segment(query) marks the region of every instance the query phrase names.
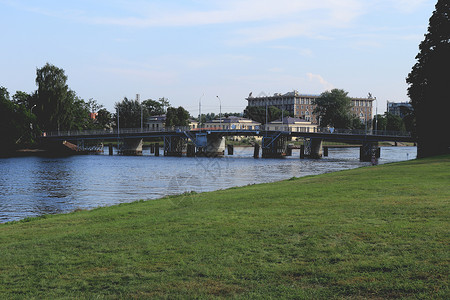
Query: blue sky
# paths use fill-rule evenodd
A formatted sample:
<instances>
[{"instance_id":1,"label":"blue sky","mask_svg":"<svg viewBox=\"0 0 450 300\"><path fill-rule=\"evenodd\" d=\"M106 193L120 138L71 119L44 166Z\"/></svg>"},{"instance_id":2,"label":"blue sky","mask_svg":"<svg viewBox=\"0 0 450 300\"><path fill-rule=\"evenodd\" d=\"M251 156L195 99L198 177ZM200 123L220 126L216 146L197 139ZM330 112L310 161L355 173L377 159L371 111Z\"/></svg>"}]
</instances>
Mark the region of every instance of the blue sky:
<instances>
[{"instance_id":1,"label":"blue sky","mask_svg":"<svg viewBox=\"0 0 450 300\"><path fill-rule=\"evenodd\" d=\"M222 112L238 112L243 110L248 102L244 100L251 91L253 95L290 92L295 89L304 94L318 94L333 88L345 89L353 97L366 97L369 92L378 98L378 112L385 112L386 101L408 101L405 79L415 62L418 46L427 30L428 22L436 4L435 0L240 0L217 1L211 0L162 1L128 0L90 0L64 1L0 0L0 23L3 41L0 50L0 84L14 94L16 90L31 92L35 90L35 71L47 62L64 69L68 78L68 86L86 101L92 97L112 112L115 103L126 97L133 98L138 93L142 99L167 97L173 106L182 105L194 115L198 115L198 103L201 98L203 112L219 112L218 95L222 103Z\"/></svg>"}]
</instances>

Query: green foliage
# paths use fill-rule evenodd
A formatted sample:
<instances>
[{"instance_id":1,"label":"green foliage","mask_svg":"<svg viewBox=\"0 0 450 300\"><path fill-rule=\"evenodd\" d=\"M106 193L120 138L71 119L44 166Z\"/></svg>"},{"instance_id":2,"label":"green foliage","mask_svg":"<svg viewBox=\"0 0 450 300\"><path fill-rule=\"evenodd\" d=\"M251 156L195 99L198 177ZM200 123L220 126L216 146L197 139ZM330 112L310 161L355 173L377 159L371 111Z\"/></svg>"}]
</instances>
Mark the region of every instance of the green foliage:
<instances>
[{"instance_id":1,"label":"green foliage","mask_svg":"<svg viewBox=\"0 0 450 300\"><path fill-rule=\"evenodd\" d=\"M68 95L69 89L66 83L67 79L64 70L48 63L43 67L36 70L36 85L38 86L35 112L38 118L38 121L41 127L45 131L67 130L70 129L68 124L69 103L72 99Z\"/></svg>"},{"instance_id":2,"label":"green foliage","mask_svg":"<svg viewBox=\"0 0 450 300\"><path fill-rule=\"evenodd\" d=\"M269 106L267 109L267 115L266 112L266 108L261 106L247 106L244 111L244 117L247 118L251 119L262 124L266 124L266 118L268 123L269 123L276 120L281 119L282 115L285 117L292 116L288 111L281 112L283 111L274 106Z\"/></svg>"},{"instance_id":3,"label":"green foliage","mask_svg":"<svg viewBox=\"0 0 450 300\"><path fill-rule=\"evenodd\" d=\"M112 120L112 115L109 111L104 108L103 108L99 110L98 113L96 120L96 124L99 128L103 129L104 128L108 128L111 126Z\"/></svg>"},{"instance_id":4,"label":"green foliage","mask_svg":"<svg viewBox=\"0 0 450 300\"><path fill-rule=\"evenodd\" d=\"M142 104L145 108L146 109L149 116L161 115L165 113L164 106L164 104L169 104L167 103L150 99L148 99L144 101L143 100ZM166 98L161 98L164 99Z\"/></svg>"},{"instance_id":5,"label":"green foliage","mask_svg":"<svg viewBox=\"0 0 450 300\"><path fill-rule=\"evenodd\" d=\"M85 103L83 99L79 98L74 91L70 90L66 83L67 77L64 70L48 63L44 67L37 69L36 82L38 89L31 102L37 106L33 111L36 115L41 128L45 131L74 130L80 130L93 128L93 122L89 117L90 110L99 106L96 101L91 99L89 103Z\"/></svg>"},{"instance_id":6,"label":"green foliage","mask_svg":"<svg viewBox=\"0 0 450 300\"><path fill-rule=\"evenodd\" d=\"M80 299L187 298L204 299L218 297L253 299L448 299L449 252L449 198L450 156L377 166L288 180L281 182L254 185L207 193L191 193L154 200L42 218L0 225L0 299Z\"/></svg>"},{"instance_id":7,"label":"green foliage","mask_svg":"<svg viewBox=\"0 0 450 300\"><path fill-rule=\"evenodd\" d=\"M117 122L117 112L119 115L119 124L120 128L141 128L141 112L142 114L142 119L145 120L147 119L149 115L147 110L145 106L140 104L137 100L131 100L126 97L122 101L115 104L116 113L114 117L116 124ZM117 129L117 123L116 126Z\"/></svg>"},{"instance_id":8,"label":"green foliage","mask_svg":"<svg viewBox=\"0 0 450 300\"><path fill-rule=\"evenodd\" d=\"M319 97L315 99L315 104L316 106L313 113L317 115L317 119L320 120L320 126L324 127L329 126L339 128L350 128L357 127L361 124L356 121L354 116L351 114L351 110L352 104L351 100L348 96L348 92L341 89L333 89L333 90L324 92Z\"/></svg>"},{"instance_id":9,"label":"green foliage","mask_svg":"<svg viewBox=\"0 0 450 300\"><path fill-rule=\"evenodd\" d=\"M34 143L34 138L37 132L35 126L32 130L32 124L36 122L35 116L31 114L24 104L18 104L10 100L9 93L5 87L0 87L0 136L2 137L2 141L0 149L0 156L9 154L13 151L20 147L29 146Z\"/></svg>"},{"instance_id":10,"label":"green foliage","mask_svg":"<svg viewBox=\"0 0 450 300\"><path fill-rule=\"evenodd\" d=\"M405 131L406 129L405 123L403 119L399 116L386 112L384 115L377 115L376 118L374 116L372 123L373 121L373 127L375 130L375 126L377 130L390 131ZM377 126L376 127L374 122L378 122ZM406 118L408 115L404 117Z\"/></svg>"},{"instance_id":11,"label":"green foliage","mask_svg":"<svg viewBox=\"0 0 450 300\"><path fill-rule=\"evenodd\" d=\"M167 109L166 118L166 124L165 122L166 127L177 126L188 126L189 124L189 118L190 116L188 111L183 108L183 107L179 106L178 108L170 107Z\"/></svg>"},{"instance_id":12,"label":"green foliage","mask_svg":"<svg viewBox=\"0 0 450 300\"><path fill-rule=\"evenodd\" d=\"M446 134L442 135L437 138L433 133L437 130L448 130L448 115L447 110L443 108L448 106L449 99L448 88L448 73L450 69L450 2L447 0L438 0L434 11L429 21L428 32L419 47L420 50L416 57L417 62L413 67L406 80L408 84L408 94L414 109L416 129L415 131L418 138L418 157L425 157L450 152L450 135Z\"/></svg>"}]
</instances>

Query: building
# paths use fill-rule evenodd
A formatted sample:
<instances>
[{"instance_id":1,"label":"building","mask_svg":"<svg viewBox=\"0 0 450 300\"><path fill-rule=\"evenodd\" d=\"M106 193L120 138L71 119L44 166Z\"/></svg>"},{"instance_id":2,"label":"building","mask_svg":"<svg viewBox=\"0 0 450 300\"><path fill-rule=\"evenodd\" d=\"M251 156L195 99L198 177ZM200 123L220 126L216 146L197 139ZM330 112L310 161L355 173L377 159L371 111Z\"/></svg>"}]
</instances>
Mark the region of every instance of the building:
<instances>
[{"instance_id":1,"label":"building","mask_svg":"<svg viewBox=\"0 0 450 300\"><path fill-rule=\"evenodd\" d=\"M166 116L164 113L163 115L159 115L153 116L148 117L146 124L145 122L145 127L153 131L160 131L164 129L165 128ZM189 125L190 129L194 129L198 128L198 121L197 121L193 119L189 119Z\"/></svg>"},{"instance_id":2,"label":"building","mask_svg":"<svg viewBox=\"0 0 450 300\"><path fill-rule=\"evenodd\" d=\"M253 97L251 92L247 99L248 102L248 106L274 106L280 109L285 110L292 114L294 117L303 119L312 123L317 124L317 118L313 113L315 106L313 101L321 95L317 95L301 94L296 90L284 94L276 93L272 96L265 96ZM364 122L370 121L372 118L372 104L375 99L371 97L367 98L351 98L352 102L352 113L356 115Z\"/></svg>"},{"instance_id":3,"label":"building","mask_svg":"<svg viewBox=\"0 0 450 300\"><path fill-rule=\"evenodd\" d=\"M282 120L281 119L273 121L268 123L267 128L267 130L271 130L276 131L280 130L284 131L299 132L315 132L317 127L317 125L312 123L311 121L308 121L304 119L292 117L287 117Z\"/></svg>"},{"instance_id":4,"label":"building","mask_svg":"<svg viewBox=\"0 0 450 300\"><path fill-rule=\"evenodd\" d=\"M403 119L405 116L406 115L413 110L411 103L407 102L391 102L387 101L387 112L392 114L395 115L399 116Z\"/></svg>"},{"instance_id":5,"label":"building","mask_svg":"<svg viewBox=\"0 0 450 300\"><path fill-rule=\"evenodd\" d=\"M204 123L202 127L205 128L228 129L233 130L240 130L238 129L247 130L251 130L258 129L261 124L261 123L246 118L233 116L230 116L225 118L219 119L215 119Z\"/></svg>"}]
</instances>

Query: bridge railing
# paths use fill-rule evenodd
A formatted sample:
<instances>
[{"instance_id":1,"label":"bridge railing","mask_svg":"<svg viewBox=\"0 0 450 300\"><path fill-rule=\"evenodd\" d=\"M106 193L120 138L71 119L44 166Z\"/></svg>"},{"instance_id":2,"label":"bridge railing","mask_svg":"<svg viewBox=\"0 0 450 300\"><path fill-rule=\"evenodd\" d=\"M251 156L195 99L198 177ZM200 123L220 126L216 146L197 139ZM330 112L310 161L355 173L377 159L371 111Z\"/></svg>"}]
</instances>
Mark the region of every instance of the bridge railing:
<instances>
[{"instance_id":1,"label":"bridge railing","mask_svg":"<svg viewBox=\"0 0 450 300\"><path fill-rule=\"evenodd\" d=\"M384 136L407 137L411 137L411 132L388 131L356 129L342 129L326 127L312 127L290 126L278 126L274 127L273 125L267 126L261 125L263 126L255 126L251 129L224 129L219 127L209 128L202 128L192 129L187 126L180 127L156 128L122 128L118 131L117 129L83 130L79 131L75 130L67 131L44 132L43 136L47 137L70 136L85 136L108 135L117 135L117 136L129 134L143 134L168 132L199 131L216 131L233 133L234 132L261 132L266 131L289 132L293 133L297 132L302 133L321 133L341 135L369 135Z\"/></svg>"},{"instance_id":2,"label":"bridge railing","mask_svg":"<svg viewBox=\"0 0 450 300\"><path fill-rule=\"evenodd\" d=\"M119 136L123 134L137 134L141 133L143 134L147 133L164 132L180 132L190 130L189 126L184 127L180 126L172 126L174 127L162 128L122 128L118 130L116 129L107 129L85 130L79 130L61 131L43 132L43 136L47 137L68 136L72 136L107 135L107 134L112 135L117 135Z\"/></svg>"},{"instance_id":3,"label":"bridge railing","mask_svg":"<svg viewBox=\"0 0 450 300\"><path fill-rule=\"evenodd\" d=\"M280 126L274 127L272 124L266 127L263 125L258 128L262 131L266 130L269 131L296 132L315 133L322 133L333 134L340 135L338 134L347 135L367 135L386 136L407 137L411 137L411 133L402 131L388 131L365 129L343 129L327 127L312 127Z\"/></svg>"}]
</instances>

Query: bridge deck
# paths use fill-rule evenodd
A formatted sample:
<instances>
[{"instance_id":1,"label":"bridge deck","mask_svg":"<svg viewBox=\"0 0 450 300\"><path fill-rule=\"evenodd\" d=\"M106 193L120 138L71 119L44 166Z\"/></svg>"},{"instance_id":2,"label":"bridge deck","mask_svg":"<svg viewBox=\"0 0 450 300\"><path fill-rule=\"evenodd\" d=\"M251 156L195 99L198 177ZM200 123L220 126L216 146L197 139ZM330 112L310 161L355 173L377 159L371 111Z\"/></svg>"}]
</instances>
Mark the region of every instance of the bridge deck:
<instances>
[{"instance_id":1,"label":"bridge deck","mask_svg":"<svg viewBox=\"0 0 450 300\"><path fill-rule=\"evenodd\" d=\"M165 136L177 136L185 138L200 133L227 136L271 136L280 134L293 137L314 138L332 141L369 141L378 142L382 141L403 142L415 142L415 139L407 132L371 131L360 130L340 129L318 128L313 132L299 131L293 131L288 128L280 128L280 130L265 130L265 128L248 130L242 129L228 129L208 128L192 129L181 127L180 128L166 129L155 131L145 129L143 130L139 129L103 130L79 131L72 131L44 133L41 137L42 140L112 140L132 138L140 138L144 139L161 138Z\"/></svg>"}]
</instances>

